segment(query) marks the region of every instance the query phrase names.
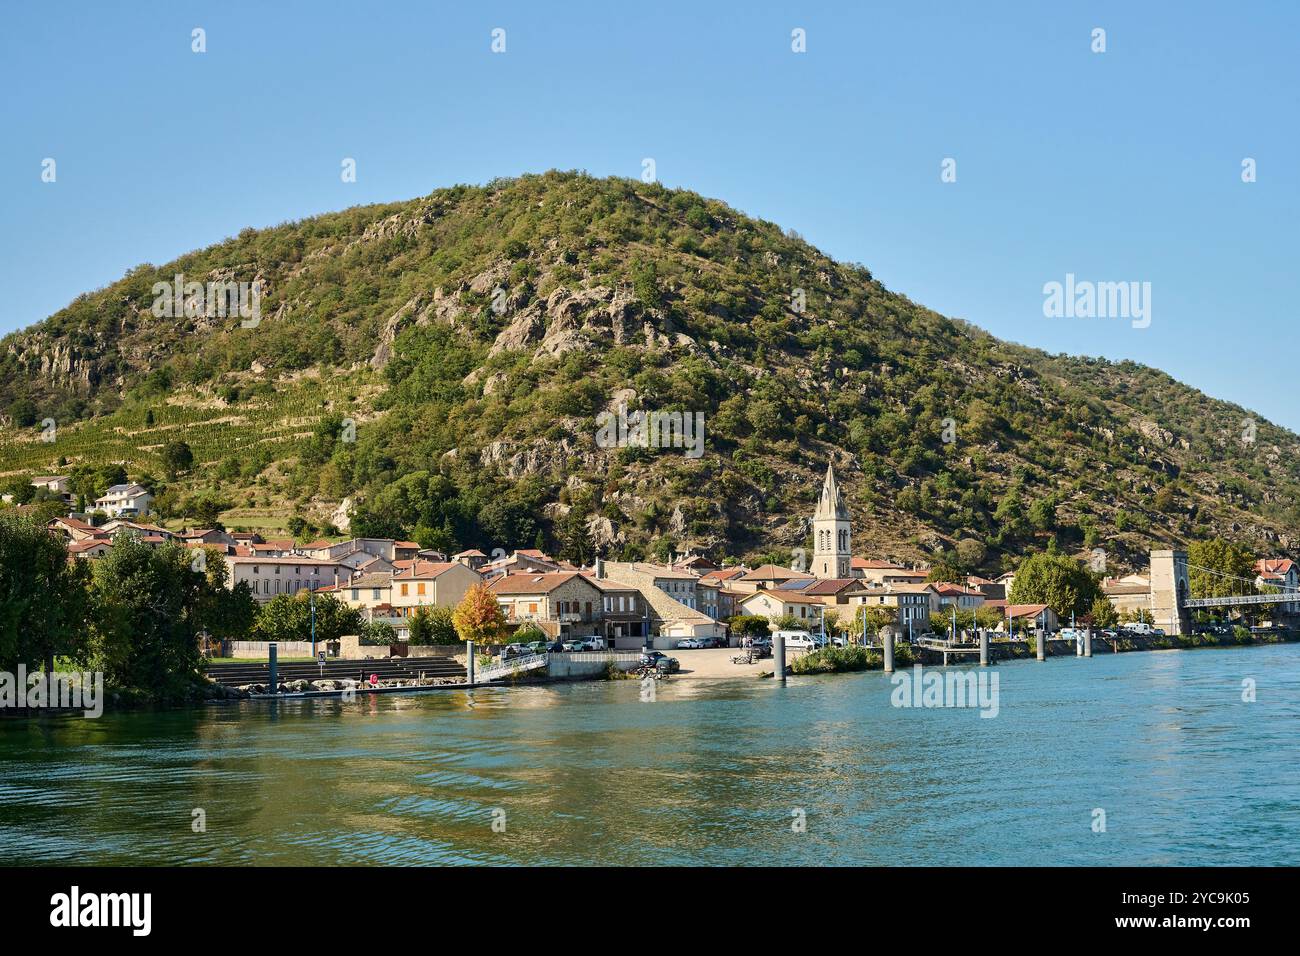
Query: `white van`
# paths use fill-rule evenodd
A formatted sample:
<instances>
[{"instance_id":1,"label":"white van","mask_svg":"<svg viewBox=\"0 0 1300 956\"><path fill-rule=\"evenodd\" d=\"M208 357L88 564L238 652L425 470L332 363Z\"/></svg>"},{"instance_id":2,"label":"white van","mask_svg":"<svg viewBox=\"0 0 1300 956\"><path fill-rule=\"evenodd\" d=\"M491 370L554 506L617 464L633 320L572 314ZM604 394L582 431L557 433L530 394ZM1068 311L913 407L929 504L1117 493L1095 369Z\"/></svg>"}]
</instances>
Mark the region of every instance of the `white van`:
<instances>
[{"instance_id":1,"label":"white van","mask_svg":"<svg viewBox=\"0 0 1300 956\"><path fill-rule=\"evenodd\" d=\"M816 649L816 643L809 632L800 630L784 630L775 632L773 639L774 644L778 636L782 638L787 649L795 649L811 651Z\"/></svg>"}]
</instances>

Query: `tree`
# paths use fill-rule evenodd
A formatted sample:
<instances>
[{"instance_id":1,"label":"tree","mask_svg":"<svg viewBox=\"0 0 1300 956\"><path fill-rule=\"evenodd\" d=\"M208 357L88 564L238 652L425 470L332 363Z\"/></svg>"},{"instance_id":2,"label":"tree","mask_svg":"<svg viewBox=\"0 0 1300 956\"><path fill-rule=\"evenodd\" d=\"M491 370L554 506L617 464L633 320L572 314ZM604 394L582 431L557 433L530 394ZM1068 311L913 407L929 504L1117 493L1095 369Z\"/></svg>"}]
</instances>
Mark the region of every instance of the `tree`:
<instances>
[{"instance_id":1,"label":"tree","mask_svg":"<svg viewBox=\"0 0 1300 956\"><path fill-rule=\"evenodd\" d=\"M164 446L161 453L162 462L169 479L173 480L180 474L191 470L194 463L194 457L190 446L183 441L171 441Z\"/></svg>"},{"instance_id":2,"label":"tree","mask_svg":"<svg viewBox=\"0 0 1300 956\"><path fill-rule=\"evenodd\" d=\"M1118 614L1110 599L1103 594L1094 599L1090 613L1091 622L1093 626L1100 628L1107 628L1114 627L1118 622Z\"/></svg>"},{"instance_id":3,"label":"tree","mask_svg":"<svg viewBox=\"0 0 1300 956\"><path fill-rule=\"evenodd\" d=\"M752 637L763 636L769 633L768 620L765 616L738 614L728 619L730 633L740 638L748 636Z\"/></svg>"},{"instance_id":4,"label":"tree","mask_svg":"<svg viewBox=\"0 0 1300 956\"><path fill-rule=\"evenodd\" d=\"M427 606L418 606L408 619L408 644L422 646L434 643L432 639L432 630L430 617Z\"/></svg>"},{"instance_id":5,"label":"tree","mask_svg":"<svg viewBox=\"0 0 1300 956\"><path fill-rule=\"evenodd\" d=\"M0 492L12 496L14 503L20 505L29 503L35 496L37 490L30 480L22 476L14 476L4 480L0 487Z\"/></svg>"},{"instance_id":6,"label":"tree","mask_svg":"<svg viewBox=\"0 0 1300 956\"><path fill-rule=\"evenodd\" d=\"M452 609L440 606L430 607L429 614L431 637L430 643L437 645L452 645L458 643L458 636L453 620L453 614Z\"/></svg>"},{"instance_id":7,"label":"tree","mask_svg":"<svg viewBox=\"0 0 1300 956\"><path fill-rule=\"evenodd\" d=\"M954 555L950 552L944 551L936 555L926 578L927 582L938 582L961 583L964 579L964 574L958 565Z\"/></svg>"},{"instance_id":8,"label":"tree","mask_svg":"<svg viewBox=\"0 0 1300 956\"><path fill-rule=\"evenodd\" d=\"M478 643L489 643L497 641L502 635L505 625L504 615L492 591L482 582L471 587L453 613L452 617L457 636L463 641L474 641Z\"/></svg>"},{"instance_id":9,"label":"tree","mask_svg":"<svg viewBox=\"0 0 1300 956\"><path fill-rule=\"evenodd\" d=\"M985 546L979 541L973 538L965 538L957 542L955 548L957 562L959 566L968 570L974 570L982 565L987 555Z\"/></svg>"},{"instance_id":10,"label":"tree","mask_svg":"<svg viewBox=\"0 0 1300 956\"><path fill-rule=\"evenodd\" d=\"M1188 575L1192 598L1223 597L1255 593L1254 580L1256 576L1252 555L1222 538L1190 543L1188 549Z\"/></svg>"},{"instance_id":11,"label":"tree","mask_svg":"<svg viewBox=\"0 0 1300 956\"><path fill-rule=\"evenodd\" d=\"M529 643L546 640L547 636L535 622L527 621L517 628L509 638L509 643Z\"/></svg>"},{"instance_id":12,"label":"tree","mask_svg":"<svg viewBox=\"0 0 1300 956\"><path fill-rule=\"evenodd\" d=\"M197 614L200 627L216 640L246 639L251 633L257 618L258 606L248 582L240 581L232 588L228 587L229 570L221 551L214 548L204 548L203 582ZM195 567L194 557L191 553L191 568Z\"/></svg>"},{"instance_id":13,"label":"tree","mask_svg":"<svg viewBox=\"0 0 1300 956\"><path fill-rule=\"evenodd\" d=\"M361 625L359 637L359 643L366 646L390 646L397 643L396 631L387 621L367 621ZM428 643L415 640L415 631L414 620L412 620L410 644Z\"/></svg>"},{"instance_id":14,"label":"tree","mask_svg":"<svg viewBox=\"0 0 1300 956\"><path fill-rule=\"evenodd\" d=\"M347 634L361 634L363 621L360 609L350 607L331 594L317 594L313 597L306 589L294 595L280 594L259 608L254 630L259 639L271 641L312 641L312 605L314 599L315 611L315 638L317 642L335 641Z\"/></svg>"},{"instance_id":15,"label":"tree","mask_svg":"<svg viewBox=\"0 0 1300 956\"><path fill-rule=\"evenodd\" d=\"M88 561L69 561L65 542L50 533L41 522L16 514L0 514L0 670L13 672L17 663L41 664L50 672L57 657L69 657L80 662L87 657L88 647L86 638L89 604L87 589L90 575Z\"/></svg>"},{"instance_id":16,"label":"tree","mask_svg":"<svg viewBox=\"0 0 1300 956\"><path fill-rule=\"evenodd\" d=\"M197 678L201 660L197 637L203 600L203 576L192 571L190 553L172 544L156 550L131 536L119 535L106 555L95 563L91 644L96 667L104 672L106 682L114 687L137 690L157 699L178 699Z\"/></svg>"},{"instance_id":17,"label":"tree","mask_svg":"<svg viewBox=\"0 0 1300 956\"><path fill-rule=\"evenodd\" d=\"M186 509L199 525L206 528L222 528L220 514L231 507L230 503L222 500L210 494L203 494L190 499Z\"/></svg>"},{"instance_id":18,"label":"tree","mask_svg":"<svg viewBox=\"0 0 1300 956\"><path fill-rule=\"evenodd\" d=\"M1080 562L1066 555L1039 553L1026 558L1017 568L1010 598L1011 604L1047 604L1060 618L1067 618L1072 612L1081 616L1090 612L1094 601L1101 593L1098 578Z\"/></svg>"}]
</instances>

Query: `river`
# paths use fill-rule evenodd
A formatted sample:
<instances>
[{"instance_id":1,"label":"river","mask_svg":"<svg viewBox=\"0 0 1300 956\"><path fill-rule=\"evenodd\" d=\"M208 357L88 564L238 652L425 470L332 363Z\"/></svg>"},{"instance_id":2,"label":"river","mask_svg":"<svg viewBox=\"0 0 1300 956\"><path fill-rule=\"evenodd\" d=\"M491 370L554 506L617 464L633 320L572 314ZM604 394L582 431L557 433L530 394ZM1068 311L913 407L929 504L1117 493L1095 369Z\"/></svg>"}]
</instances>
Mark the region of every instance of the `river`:
<instances>
[{"instance_id":1,"label":"river","mask_svg":"<svg viewBox=\"0 0 1300 956\"><path fill-rule=\"evenodd\" d=\"M249 702L185 711L106 714L98 719L0 720L0 864L778 864L1159 865L1300 863L1300 644L1011 662L997 665L999 712L988 720L976 709L895 708L888 677L878 672L769 681L664 681L647 702L637 681L581 683L327 701ZM1256 700L1242 701L1245 680L1254 681Z\"/></svg>"}]
</instances>

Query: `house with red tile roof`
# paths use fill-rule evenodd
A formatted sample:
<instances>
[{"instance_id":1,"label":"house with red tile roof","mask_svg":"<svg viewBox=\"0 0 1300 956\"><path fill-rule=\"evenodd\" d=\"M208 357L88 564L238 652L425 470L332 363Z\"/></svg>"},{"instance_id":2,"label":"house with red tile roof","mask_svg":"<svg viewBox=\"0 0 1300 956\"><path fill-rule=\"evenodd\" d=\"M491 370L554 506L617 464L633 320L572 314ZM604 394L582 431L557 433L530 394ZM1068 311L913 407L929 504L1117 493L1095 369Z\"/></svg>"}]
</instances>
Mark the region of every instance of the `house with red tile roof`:
<instances>
[{"instance_id":1,"label":"house with red tile roof","mask_svg":"<svg viewBox=\"0 0 1300 956\"><path fill-rule=\"evenodd\" d=\"M1282 614L1300 614L1300 565L1288 558L1262 558L1255 562L1256 579L1255 583L1258 588L1270 587L1282 593L1297 592L1297 602L1290 602L1276 606Z\"/></svg>"}]
</instances>

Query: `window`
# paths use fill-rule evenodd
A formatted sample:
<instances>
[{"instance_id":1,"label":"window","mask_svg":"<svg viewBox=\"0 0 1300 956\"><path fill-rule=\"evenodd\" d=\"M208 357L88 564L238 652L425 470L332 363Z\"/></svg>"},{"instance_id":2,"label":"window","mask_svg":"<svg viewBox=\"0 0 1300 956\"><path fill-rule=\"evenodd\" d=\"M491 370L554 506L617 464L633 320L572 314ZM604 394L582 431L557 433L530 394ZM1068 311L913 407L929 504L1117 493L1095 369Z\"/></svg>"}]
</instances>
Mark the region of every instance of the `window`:
<instances>
[{"instance_id":1,"label":"window","mask_svg":"<svg viewBox=\"0 0 1300 956\"><path fill-rule=\"evenodd\" d=\"M378 600L380 597L380 588L372 588L372 600Z\"/></svg>"},{"instance_id":2,"label":"window","mask_svg":"<svg viewBox=\"0 0 1300 956\"><path fill-rule=\"evenodd\" d=\"M351 591L351 598L354 602L359 600L359 589L353 588Z\"/></svg>"},{"instance_id":3,"label":"window","mask_svg":"<svg viewBox=\"0 0 1300 956\"><path fill-rule=\"evenodd\" d=\"M409 585L405 582L401 584L401 596L408 596Z\"/></svg>"},{"instance_id":4,"label":"window","mask_svg":"<svg viewBox=\"0 0 1300 956\"><path fill-rule=\"evenodd\" d=\"M417 585L417 594L423 596L426 592L426 587L425 582L418 582Z\"/></svg>"},{"instance_id":5,"label":"window","mask_svg":"<svg viewBox=\"0 0 1300 956\"><path fill-rule=\"evenodd\" d=\"M528 606L528 612L531 614L537 614L538 605L535 603L530 603Z\"/></svg>"}]
</instances>

